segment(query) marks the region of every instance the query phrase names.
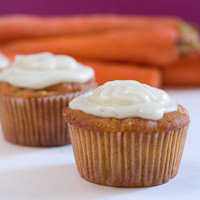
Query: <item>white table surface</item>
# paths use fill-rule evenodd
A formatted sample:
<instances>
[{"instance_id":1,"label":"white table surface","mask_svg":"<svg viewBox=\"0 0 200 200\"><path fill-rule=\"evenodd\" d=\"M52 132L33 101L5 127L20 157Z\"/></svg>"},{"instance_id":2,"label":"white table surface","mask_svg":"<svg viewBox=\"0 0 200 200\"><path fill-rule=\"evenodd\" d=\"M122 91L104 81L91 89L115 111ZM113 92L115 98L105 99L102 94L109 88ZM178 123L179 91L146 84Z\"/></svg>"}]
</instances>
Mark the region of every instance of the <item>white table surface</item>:
<instances>
[{"instance_id":1,"label":"white table surface","mask_svg":"<svg viewBox=\"0 0 200 200\"><path fill-rule=\"evenodd\" d=\"M200 133L199 129L200 125L200 89L178 90L166 90L172 95L178 99L179 103L186 107L190 114L191 122L180 168L178 175L168 183L159 186L147 188L115 188L96 185L88 182L80 178L76 168L71 145L53 148L39 148L25 147L12 144L9 143L4 140L2 135L0 132L0 200L68 200L85 199L89 200L100 199L109 200L130 199L141 200L145 199L152 200L175 200L196 200L200 199Z\"/></svg>"}]
</instances>

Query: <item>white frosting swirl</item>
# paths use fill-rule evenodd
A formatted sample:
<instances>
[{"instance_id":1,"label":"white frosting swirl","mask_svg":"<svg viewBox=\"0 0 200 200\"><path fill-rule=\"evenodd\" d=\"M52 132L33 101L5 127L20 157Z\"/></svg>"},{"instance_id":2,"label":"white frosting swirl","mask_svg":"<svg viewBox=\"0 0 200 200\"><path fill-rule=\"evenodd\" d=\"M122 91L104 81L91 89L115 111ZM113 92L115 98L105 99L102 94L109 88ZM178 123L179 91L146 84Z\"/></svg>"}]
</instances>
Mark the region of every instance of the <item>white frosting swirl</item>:
<instances>
[{"instance_id":1,"label":"white frosting swirl","mask_svg":"<svg viewBox=\"0 0 200 200\"><path fill-rule=\"evenodd\" d=\"M8 58L2 54L0 54L0 69L4 69L10 65L10 62Z\"/></svg>"},{"instance_id":2,"label":"white frosting swirl","mask_svg":"<svg viewBox=\"0 0 200 200\"><path fill-rule=\"evenodd\" d=\"M12 67L7 69L0 73L0 81L4 81L9 83L12 85L19 87L35 89L41 89L46 87L64 82L74 82L83 83L89 80L94 77L94 70L79 63L76 60L69 56L59 55L54 55L50 53L39 53L41 54L26 55L28 56L21 55L17 55L14 62L12 63Z\"/></svg>"},{"instance_id":3,"label":"white frosting swirl","mask_svg":"<svg viewBox=\"0 0 200 200\"><path fill-rule=\"evenodd\" d=\"M82 95L72 100L69 105L70 109L80 110L86 113L101 117L113 117L117 118L138 117L146 119L157 120L161 119L164 113L172 112L177 110L178 106L177 101L168 95L165 91L155 88L149 86L132 80L122 81L114 81L108 82L101 86L97 88L93 91Z\"/></svg>"}]
</instances>

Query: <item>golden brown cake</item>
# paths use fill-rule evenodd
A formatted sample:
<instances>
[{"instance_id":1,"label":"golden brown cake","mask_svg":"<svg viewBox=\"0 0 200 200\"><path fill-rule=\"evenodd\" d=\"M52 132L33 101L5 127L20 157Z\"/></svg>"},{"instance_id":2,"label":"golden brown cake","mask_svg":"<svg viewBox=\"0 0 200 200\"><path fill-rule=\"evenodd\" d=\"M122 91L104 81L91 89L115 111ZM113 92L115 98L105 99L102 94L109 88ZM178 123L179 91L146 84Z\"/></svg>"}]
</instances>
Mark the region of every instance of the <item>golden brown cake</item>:
<instances>
[{"instance_id":1,"label":"golden brown cake","mask_svg":"<svg viewBox=\"0 0 200 200\"><path fill-rule=\"evenodd\" d=\"M182 155L188 128L190 122L188 113L183 107L179 105L176 111L164 113L161 119L156 120L146 119L139 117L132 117L122 118L97 116L81 111L82 107L78 109L68 107L63 111L63 115L68 125L77 167L81 177L91 182L103 185L121 187L143 187L159 185L167 182L177 174ZM82 99L83 105L85 102L84 98L89 98L86 96ZM96 105L94 109L98 109L98 105ZM91 106L95 102L91 101ZM107 111L104 107L104 113ZM92 98L90 94L90 96L90 101ZM111 95L113 94L105 93Z\"/></svg>"},{"instance_id":2,"label":"golden brown cake","mask_svg":"<svg viewBox=\"0 0 200 200\"><path fill-rule=\"evenodd\" d=\"M64 107L68 106L68 103L75 97L96 87L96 83L94 77L90 78L88 81L80 82L63 82L55 84L55 83L49 85L49 81L47 87L40 88L40 80L36 84L35 77L32 77L30 69L20 69L22 72L17 68L17 73L13 69L17 66L14 66L0 74L0 115L3 133L6 140L10 142L22 145L35 146L56 146L65 145L70 143L70 139L67 126L62 117L62 111ZM23 80L27 77L22 77L21 73L28 73L27 76L31 76L30 80L24 83L19 82L20 78ZM56 70L52 71L50 75L47 74L49 69L45 69L44 74L50 76L53 72L53 76L48 79L51 84L52 78L57 72ZM10 79L3 77L3 75L8 77L13 76L12 72L17 74L13 74L20 77L16 81L14 78ZM47 59L52 58L52 55L41 55L44 60ZM40 70L34 69L33 73L37 72L36 76L40 76ZM67 69L61 69L63 73L68 73ZM36 88L26 87L26 83L30 85ZM47 83L45 81L41 80L41 84ZM16 84L22 84L21 87Z\"/></svg>"}]
</instances>

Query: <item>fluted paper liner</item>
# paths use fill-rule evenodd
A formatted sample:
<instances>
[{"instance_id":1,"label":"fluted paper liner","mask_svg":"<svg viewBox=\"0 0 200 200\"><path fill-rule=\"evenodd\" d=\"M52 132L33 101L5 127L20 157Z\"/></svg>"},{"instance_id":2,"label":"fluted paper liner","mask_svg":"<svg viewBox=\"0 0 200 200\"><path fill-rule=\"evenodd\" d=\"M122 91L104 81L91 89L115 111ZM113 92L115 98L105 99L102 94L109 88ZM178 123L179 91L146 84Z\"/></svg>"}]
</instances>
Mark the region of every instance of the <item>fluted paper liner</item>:
<instances>
[{"instance_id":1,"label":"fluted paper liner","mask_svg":"<svg viewBox=\"0 0 200 200\"><path fill-rule=\"evenodd\" d=\"M116 133L100 132L95 132L69 124L69 130L77 167L81 177L88 181L98 184L119 187L144 187L158 185L167 182L177 174L182 155L186 137L188 126L176 131L153 133L124 133L120 132Z\"/></svg>"},{"instance_id":2,"label":"fluted paper liner","mask_svg":"<svg viewBox=\"0 0 200 200\"><path fill-rule=\"evenodd\" d=\"M70 143L70 139L67 126L63 119L62 115L62 111L68 104L72 99L80 95L83 92L77 92L73 93L70 93L63 95L49 97L31 98L17 98L5 97L0 94L0 115L2 128L5 139L13 143L22 145L35 146L56 146L68 144Z\"/></svg>"}]
</instances>

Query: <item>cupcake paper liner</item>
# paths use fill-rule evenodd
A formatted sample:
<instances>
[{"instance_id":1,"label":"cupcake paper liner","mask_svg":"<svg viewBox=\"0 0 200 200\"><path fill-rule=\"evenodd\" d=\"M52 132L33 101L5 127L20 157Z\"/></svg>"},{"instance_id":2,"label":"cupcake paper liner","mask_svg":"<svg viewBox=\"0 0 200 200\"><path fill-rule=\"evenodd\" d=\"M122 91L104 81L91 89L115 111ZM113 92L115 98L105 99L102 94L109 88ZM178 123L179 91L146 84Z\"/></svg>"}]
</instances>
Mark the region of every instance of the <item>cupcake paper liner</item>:
<instances>
[{"instance_id":1,"label":"cupcake paper liner","mask_svg":"<svg viewBox=\"0 0 200 200\"><path fill-rule=\"evenodd\" d=\"M5 97L0 94L0 108L1 110L0 115L2 128L5 139L10 142L22 145L33 146L54 146L65 145L70 143L70 139L67 126L62 117L62 112L63 108L67 107L69 102L74 98L78 96L84 92L76 92L63 95L49 97L31 98L17 98Z\"/></svg>"},{"instance_id":2,"label":"cupcake paper liner","mask_svg":"<svg viewBox=\"0 0 200 200\"><path fill-rule=\"evenodd\" d=\"M159 185L167 182L177 174L181 159L185 142L188 126L176 131L153 133L128 133L120 132L116 133L102 132L95 132L69 124L69 130L77 167L81 177L88 181L98 184L110 186L123 187L145 187Z\"/></svg>"}]
</instances>

